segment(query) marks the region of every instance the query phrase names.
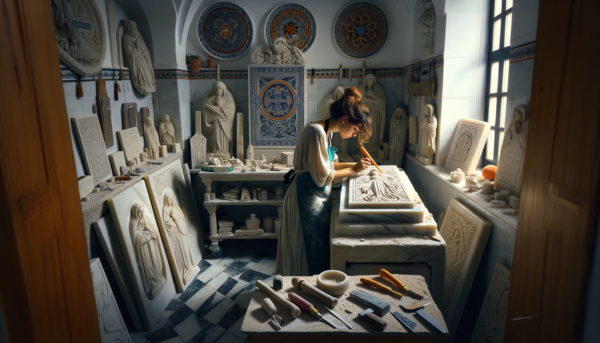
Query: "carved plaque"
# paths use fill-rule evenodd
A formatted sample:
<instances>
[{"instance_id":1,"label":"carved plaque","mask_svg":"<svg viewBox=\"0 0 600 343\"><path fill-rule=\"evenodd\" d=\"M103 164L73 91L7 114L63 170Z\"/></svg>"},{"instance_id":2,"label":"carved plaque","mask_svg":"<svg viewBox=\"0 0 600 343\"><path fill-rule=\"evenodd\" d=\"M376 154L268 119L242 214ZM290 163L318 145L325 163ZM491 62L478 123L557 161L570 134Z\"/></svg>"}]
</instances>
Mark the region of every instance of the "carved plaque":
<instances>
[{"instance_id":1,"label":"carved plaque","mask_svg":"<svg viewBox=\"0 0 600 343\"><path fill-rule=\"evenodd\" d=\"M415 203L408 195L401 179L400 172L396 166L380 166L383 174L378 171L375 167L371 167L364 171L351 177L349 183L349 192L348 207L353 208L415 208Z\"/></svg>"},{"instance_id":2,"label":"carved plaque","mask_svg":"<svg viewBox=\"0 0 600 343\"><path fill-rule=\"evenodd\" d=\"M399 167L401 166L403 160L406 144L407 139L408 123L408 119L406 114L403 109L396 109L392 117L390 125L390 135L389 140L390 144L389 151L389 161L393 164Z\"/></svg>"},{"instance_id":3,"label":"carved plaque","mask_svg":"<svg viewBox=\"0 0 600 343\"><path fill-rule=\"evenodd\" d=\"M468 175L474 172L486 142L490 128L490 124L481 121L469 119L460 119L446 160L445 169L452 171L459 168Z\"/></svg>"},{"instance_id":4,"label":"carved plaque","mask_svg":"<svg viewBox=\"0 0 600 343\"><path fill-rule=\"evenodd\" d=\"M192 137L190 138L191 158L191 162L192 168L199 168L202 164L206 163L206 150L207 142L205 137L201 133L197 133Z\"/></svg>"},{"instance_id":5,"label":"carved plaque","mask_svg":"<svg viewBox=\"0 0 600 343\"><path fill-rule=\"evenodd\" d=\"M143 151L141 140L136 127L135 127L124 130L117 131L117 136L123 152L125 156L125 160L128 161L132 160L136 158L140 159L140 155Z\"/></svg>"},{"instance_id":6,"label":"carved plaque","mask_svg":"<svg viewBox=\"0 0 600 343\"><path fill-rule=\"evenodd\" d=\"M122 111L122 129L126 129L138 126L138 118L137 103L123 103L121 111Z\"/></svg>"},{"instance_id":7,"label":"carved plaque","mask_svg":"<svg viewBox=\"0 0 600 343\"><path fill-rule=\"evenodd\" d=\"M504 342L504 338L508 301L509 291L511 279L511 270L499 263L496 266L496 267L481 309L471 340L472 343L487 342L499 343Z\"/></svg>"},{"instance_id":8,"label":"carved plaque","mask_svg":"<svg viewBox=\"0 0 600 343\"><path fill-rule=\"evenodd\" d=\"M91 116L75 117L71 118L78 140L84 162L88 173L92 176L94 186L100 182L113 176L110 164L107 156L102 133L98 119L96 115L89 115Z\"/></svg>"},{"instance_id":9,"label":"carved plaque","mask_svg":"<svg viewBox=\"0 0 600 343\"><path fill-rule=\"evenodd\" d=\"M515 109L515 113L508 127L505 131L504 140L503 140L499 157L497 174L494 183L495 188L503 190L509 190L516 195L520 195L524 159L528 130L529 120L523 121L524 112L525 110L524 106L520 106ZM522 114L517 112L521 110Z\"/></svg>"}]
</instances>

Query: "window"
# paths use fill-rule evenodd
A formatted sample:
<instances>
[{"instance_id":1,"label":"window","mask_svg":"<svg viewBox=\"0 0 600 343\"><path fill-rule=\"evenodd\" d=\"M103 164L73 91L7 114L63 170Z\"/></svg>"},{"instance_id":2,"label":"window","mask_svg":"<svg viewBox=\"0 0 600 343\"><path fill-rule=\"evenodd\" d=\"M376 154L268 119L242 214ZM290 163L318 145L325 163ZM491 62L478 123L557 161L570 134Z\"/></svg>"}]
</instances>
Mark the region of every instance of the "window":
<instances>
[{"instance_id":1,"label":"window","mask_svg":"<svg viewBox=\"0 0 600 343\"><path fill-rule=\"evenodd\" d=\"M507 101L508 82L509 72L509 61L510 41L512 22L512 12L513 0L491 0L492 2L490 17L490 48L488 56L487 88L486 97L486 108L485 119L491 126L484 152L483 160L485 164L492 164L496 165L499 158L501 143L504 137L504 130Z\"/></svg>"}]
</instances>

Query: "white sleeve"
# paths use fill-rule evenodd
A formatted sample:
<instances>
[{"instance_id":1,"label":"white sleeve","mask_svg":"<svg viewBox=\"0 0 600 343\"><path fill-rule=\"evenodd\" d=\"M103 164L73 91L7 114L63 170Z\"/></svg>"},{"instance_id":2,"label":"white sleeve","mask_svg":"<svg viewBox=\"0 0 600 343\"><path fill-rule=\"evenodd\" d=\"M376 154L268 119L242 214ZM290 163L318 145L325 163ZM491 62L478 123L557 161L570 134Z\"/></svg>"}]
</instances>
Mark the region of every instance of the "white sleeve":
<instances>
[{"instance_id":1,"label":"white sleeve","mask_svg":"<svg viewBox=\"0 0 600 343\"><path fill-rule=\"evenodd\" d=\"M315 184L320 187L331 184L335 174L335 170L332 163L329 162L328 151L326 141L326 135L320 130L308 126L304 128L310 130L304 135L302 144L303 146L302 156L297 156L303 160L301 163L310 174Z\"/></svg>"}]
</instances>

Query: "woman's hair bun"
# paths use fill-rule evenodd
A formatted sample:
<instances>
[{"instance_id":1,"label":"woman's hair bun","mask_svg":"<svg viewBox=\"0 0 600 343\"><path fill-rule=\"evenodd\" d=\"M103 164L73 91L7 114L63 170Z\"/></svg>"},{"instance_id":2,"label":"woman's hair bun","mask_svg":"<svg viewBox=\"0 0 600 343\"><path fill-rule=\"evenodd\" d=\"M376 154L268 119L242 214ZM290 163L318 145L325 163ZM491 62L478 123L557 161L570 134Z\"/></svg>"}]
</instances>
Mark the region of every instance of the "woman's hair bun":
<instances>
[{"instance_id":1,"label":"woman's hair bun","mask_svg":"<svg viewBox=\"0 0 600 343\"><path fill-rule=\"evenodd\" d=\"M353 98L352 100L356 101L360 101L362 97L362 93L355 87L346 87L344 92L344 96L346 97Z\"/></svg>"}]
</instances>

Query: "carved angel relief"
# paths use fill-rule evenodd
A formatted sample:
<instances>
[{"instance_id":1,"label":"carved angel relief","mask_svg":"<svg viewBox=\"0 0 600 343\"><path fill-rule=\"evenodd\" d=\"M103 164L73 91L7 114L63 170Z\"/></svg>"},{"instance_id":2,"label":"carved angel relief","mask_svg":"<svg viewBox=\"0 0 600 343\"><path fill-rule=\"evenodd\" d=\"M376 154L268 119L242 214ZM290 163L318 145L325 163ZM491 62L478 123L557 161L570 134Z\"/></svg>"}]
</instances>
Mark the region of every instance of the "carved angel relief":
<instances>
[{"instance_id":1,"label":"carved angel relief","mask_svg":"<svg viewBox=\"0 0 600 343\"><path fill-rule=\"evenodd\" d=\"M295 64L304 65L306 62L305 58L301 50L293 46L283 37L278 37L273 42L273 44L265 47L260 46L251 54L251 60L253 64L272 64L276 65Z\"/></svg>"},{"instance_id":2,"label":"carved angel relief","mask_svg":"<svg viewBox=\"0 0 600 343\"><path fill-rule=\"evenodd\" d=\"M350 192L349 207L370 207L393 208L414 208L415 204L413 200L408 196L402 183L398 169L394 166L391 167L381 166L383 173L374 168L370 168L365 172L355 175L350 180Z\"/></svg>"}]
</instances>

